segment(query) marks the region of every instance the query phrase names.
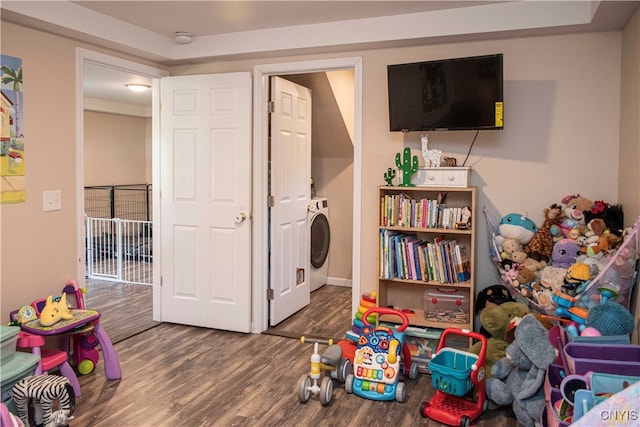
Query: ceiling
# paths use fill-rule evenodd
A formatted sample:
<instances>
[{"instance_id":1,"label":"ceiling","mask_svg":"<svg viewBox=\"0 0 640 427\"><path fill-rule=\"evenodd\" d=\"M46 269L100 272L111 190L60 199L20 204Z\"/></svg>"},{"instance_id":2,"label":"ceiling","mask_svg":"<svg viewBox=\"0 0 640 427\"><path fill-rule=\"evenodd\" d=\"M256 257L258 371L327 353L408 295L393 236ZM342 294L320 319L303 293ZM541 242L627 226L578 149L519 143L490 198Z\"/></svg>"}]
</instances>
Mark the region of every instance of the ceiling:
<instances>
[{"instance_id":1,"label":"ceiling","mask_svg":"<svg viewBox=\"0 0 640 427\"><path fill-rule=\"evenodd\" d=\"M336 52L349 50L518 36L593 31L608 31L621 29L639 6L639 1L297 1L23 1L3 0L0 4L2 19L137 56L167 66L192 63L221 61L251 57L257 58L296 53ZM150 83L148 78L130 75L114 69L88 65L85 70L85 95L92 98L143 106L151 104L150 94L133 93L126 90L126 83ZM193 34L192 44L177 44L173 35L181 30Z\"/></svg>"}]
</instances>

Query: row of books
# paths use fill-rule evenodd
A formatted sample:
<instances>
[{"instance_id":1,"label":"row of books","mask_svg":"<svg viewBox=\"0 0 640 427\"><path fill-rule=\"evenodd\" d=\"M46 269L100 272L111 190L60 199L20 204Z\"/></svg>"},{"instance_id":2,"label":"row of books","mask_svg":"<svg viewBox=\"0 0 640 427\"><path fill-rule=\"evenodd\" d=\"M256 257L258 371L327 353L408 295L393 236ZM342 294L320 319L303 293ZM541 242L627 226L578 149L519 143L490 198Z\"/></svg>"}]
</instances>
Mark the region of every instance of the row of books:
<instances>
[{"instance_id":1,"label":"row of books","mask_svg":"<svg viewBox=\"0 0 640 427\"><path fill-rule=\"evenodd\" d=\"M392 194L381 197L381 217L382 226L393 227L393 226L404 227L427 228L454 228L455 224L462 221L462 207L447 207L436 200L423 198L418 200L402 193L400 194Z\"/></svg>"},{"instance_id":2,"label":"row of books","mask_svg":"<svg viewBox=\"0 0 640 427\"><path fill-rule=\"evenodd\" d=\"M405 234L394 230L380 229L380 277L384 279L398 279L422 281L428 282L433 281L449 284L455 284L464 282L470 279L470 261L466 245L459 243L454 239L448 239L443 236L436 236L432 242L422 241L414 234Z\"/></svg>"}]
</instances>

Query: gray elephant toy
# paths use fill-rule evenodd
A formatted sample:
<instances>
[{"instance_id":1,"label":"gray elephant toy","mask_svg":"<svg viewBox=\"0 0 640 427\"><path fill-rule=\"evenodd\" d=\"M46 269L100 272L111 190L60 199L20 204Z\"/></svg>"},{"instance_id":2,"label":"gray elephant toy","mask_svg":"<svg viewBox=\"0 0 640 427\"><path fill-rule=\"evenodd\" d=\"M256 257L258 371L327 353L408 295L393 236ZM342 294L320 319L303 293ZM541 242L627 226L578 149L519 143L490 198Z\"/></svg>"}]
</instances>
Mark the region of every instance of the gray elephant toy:
<instances>
[{"instance_id":1,"label":"gray elephant toy","mask_svg":"<svg viewBox=\"0 0 640 427\"><path fill-rule=\"evenodd\" d=\"M487 379L486 385L487 395L492 401L501 406L511 405L518 421L525 427L533 427L539 421L545 405L543 390L543 384L548 366L557 358L556 350L548 339L548 330L532 315L525 315L516 328L514 341L506 349L506 356L495 363L491 368L492 377Z\"/></svg>"}]
</instances>

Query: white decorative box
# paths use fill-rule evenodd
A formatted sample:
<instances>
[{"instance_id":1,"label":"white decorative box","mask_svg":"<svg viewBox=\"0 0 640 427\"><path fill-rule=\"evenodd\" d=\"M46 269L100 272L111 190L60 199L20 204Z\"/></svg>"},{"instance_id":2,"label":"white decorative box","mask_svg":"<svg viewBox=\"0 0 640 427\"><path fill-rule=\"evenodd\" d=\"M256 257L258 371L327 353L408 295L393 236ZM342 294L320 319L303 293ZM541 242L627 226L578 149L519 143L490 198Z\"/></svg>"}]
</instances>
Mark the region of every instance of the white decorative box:
<instances>
[{"instance_id":1,"label":"white decorative box","mask_svg":"<svg viewBox=\"0 0 640 427\"><path fill-rule=\"evenodd\" d=\"M417 186L459 187L468 187L469 185L471 167L419 167L417 172L411 176L411 183ZM399 185L402 181L402 173L399 169L398 173L399 177Z\"/></svg>"}]
</instances>

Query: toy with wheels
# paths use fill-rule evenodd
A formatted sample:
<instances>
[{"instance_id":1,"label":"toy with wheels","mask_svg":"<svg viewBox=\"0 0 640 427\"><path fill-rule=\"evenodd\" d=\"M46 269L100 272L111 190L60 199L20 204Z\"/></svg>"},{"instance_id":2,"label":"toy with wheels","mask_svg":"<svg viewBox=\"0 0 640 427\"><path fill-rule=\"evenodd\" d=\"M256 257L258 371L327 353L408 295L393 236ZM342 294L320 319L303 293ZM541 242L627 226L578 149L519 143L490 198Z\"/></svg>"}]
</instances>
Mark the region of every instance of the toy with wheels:
<instances>
[{"instance_id":1,"label":"toy with wheels","mask_svg":"<svg viewBox=\"0 0 640 427\"><path fill-rule=\"evenodd\" d=\"M485 377L485 362L487 346L486 338L477 332L451 328L443 331L434 357L429 363L429 368L432 373L432 384L437 393L427 402L422 402L420 408L421 415L447 425L454 426L468 427L470 423L487 410L488 402L486 398ZM473 338L480 341L482 345L479 355L451 348L444 347L448 334L455 334ZM475 394L471 391L475 388Z\"/></svg>"},{"instance_id":2,"label":"toy with wheels","mask_svg":"<svg viewBox=\"0 0 640 427\"><path fill-rule=\"evenodd\" d=\"M347 376L345 383L345 391L373 400L396 400L403 403L406 398L405 384L399 381L399 376L404 366L404 375L414 380L417 376L417 364L411 364L410 350L404 341L404 331L409 324L407 316L402 312L394 309L377 307L370 309L363 313L362 319L363 325L354 358L354 373ZM403 322L396 330L385 326L372 326L367 318L373 313L397 315Z\"/></svg>"},{"instance_id":3,"label":"toy with wheels","mask_svg":"<svg viewBox=\"0 0 640 427\"><path fill-rule=\"evenodd\" d=\"M72 340L73 356L72 360L79 374L86 375L93 372L99 360L99 352L97 348L98 343L98 339L91 326L85 331L80 331L72 336ZM62 292L68 296L67 300L73 308L82 309L86 309L83 295L85 290L79 287L75 278L68 281ZM75 304L71 303L75 298Z\"/></svg>"},{"instance_id":4,"label":"toy with wheels","mask_svg":"<svg viewBox=\"0 0 640 427\"><path fill-rule=\"evenodd\" d=\"M311 363L310 372L301 376L298 381L297 386L297 392L298 398L301 403L306 403L312 395L318 396L322 406L326 406L331 403L333 395L333 385L332 378L344 383L346 378L352 371L352 366L350 360L342 357L342 349L338 344L333 345L333 340L328 340L309 338L302 336L300 339L302 343L314 343L314 349L310 361ZM319 354L319 344L329 345L322 355Z\"/></svg>"}]
</instances>

